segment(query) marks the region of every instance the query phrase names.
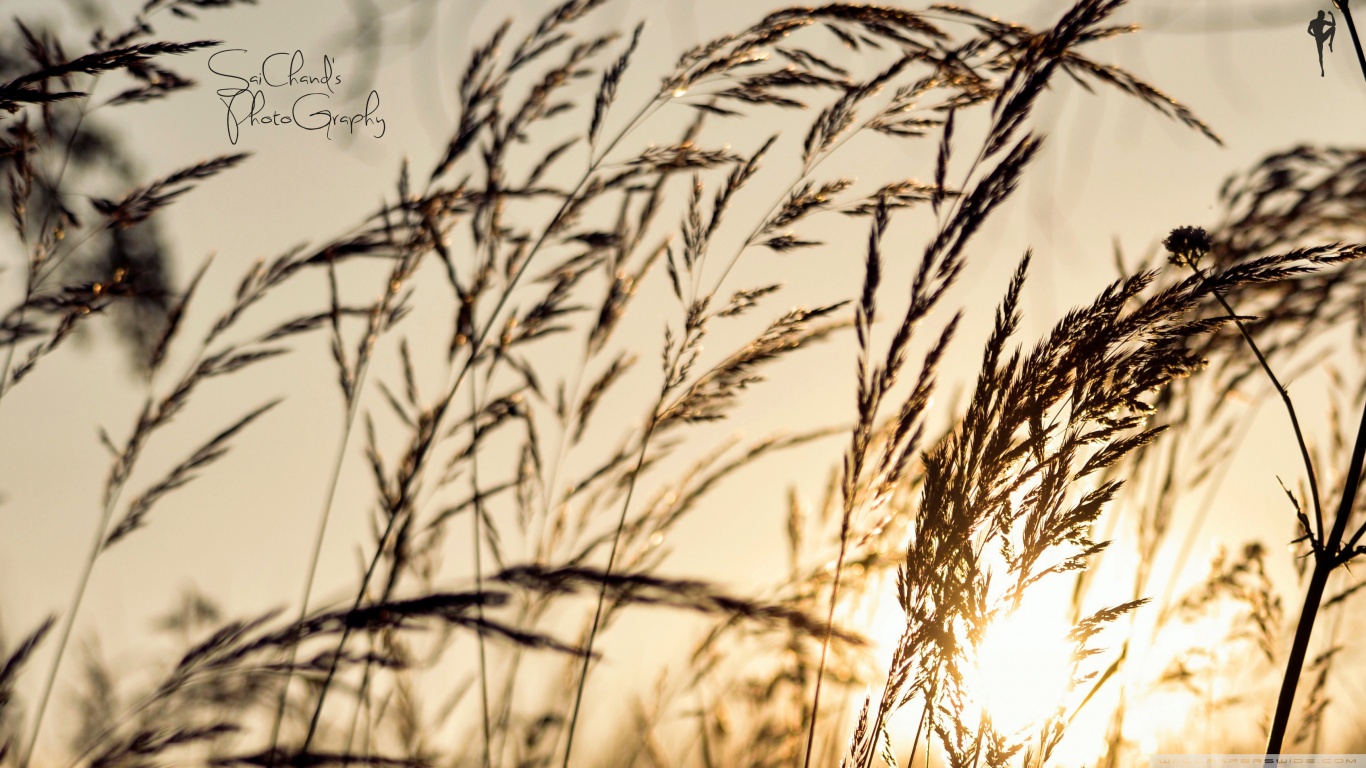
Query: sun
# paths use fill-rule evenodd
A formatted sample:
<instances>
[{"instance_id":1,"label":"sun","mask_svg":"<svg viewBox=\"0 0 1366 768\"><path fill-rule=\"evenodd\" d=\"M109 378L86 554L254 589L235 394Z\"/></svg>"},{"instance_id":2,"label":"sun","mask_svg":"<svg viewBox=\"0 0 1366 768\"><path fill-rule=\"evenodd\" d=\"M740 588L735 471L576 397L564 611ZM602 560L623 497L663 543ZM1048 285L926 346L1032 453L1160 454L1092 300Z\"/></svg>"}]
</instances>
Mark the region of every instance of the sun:
<instances>
[{"instance_id":1,"label":"sun","mask_svg":"<svg viewBox=\"0 0 1366 768\"><path fill-rule=\"evenodd\" d=\"M1052 574L1029 586L1016 610L999 609L974 646L960 635L963 707L959 714L971 733L976 732L984 716L1007 742L1038 746L1041 729L1060 711L1067 728L1048 759L1049 766L1090 766L1113 750L1122 764L1142 764L1150 754L1188 750L1197 745L1208 752L1224 732L1242 734L1245 724L1236 717L1215 724L1209 707L1237 689L1231 672L1243 669L1252 641L1210 643L1212 638L1237 638L1246 621L1246 605L1229 597L1214 602L1195 615L1164 618L1160 605L1147 604L1107 624L1085 643L1090 654L1074 666L1076 644L1068 638L1078 615L1085 616L1133 600L1136 591L1129 576L1138 568L1140 554L1132 541L1119 540L1107 552L1107 559L1093 566L1080 607L1075 607L1077 584L1073 573ZM906 630L906 616L897 601L891 578L869 584L876 607L867 626L874 674L884 674ZM904 756L913 745L925 749L923 696L917 696L887 722L893 748ZM1179 596L1204 583L1194 568L1170 593ZM1193 678L1187 682L1170 678L1176 663ZM987 604L1002 607L1006 595L993 591ZM1147 594L1163 594L1163 582L1148 585ZM877 701L876 687L868 692Z\"/></svg>"},{"instance_id":2,"label":"sun","mask_svg":"<svg viewBox=\"0 0 1366 768\"><path fill-rule=\"evenodd\" d=\"M1064 589L1049 590L1046 584L1039 584L1028 593L1018 609L998 616L985 632L975 651L970 652L966 673L965 688L980 712L987 714L999 732L1010 735L1028 733L1067 703L1071 691L1073 646L1068 639L1067 599ZM904 629L904 617L889 590L875 614L871 629L876 640L875 661L884 669Z\"/></svg>"},{"instance_id":3,"label":"sun","mask_svg":"<svg viewBox=\"0 0 1366 768\"><path fill-rule=\"evenodd\" d=\"M995 730L1012 741L1037 742L1038 734L1049 718L1061 712L1068 723L1064 737L1051 754L1050 765L1084 765L1105 754L1112 742L1115 710L1125 701L1125 714L1119 739L1124 749L1150 755L1188 728L1193 700L1187 692L1153 690L1154 681L1173 655L1216 631L1213 624L1192 630L1163 632L1164 646L1153 648L1148 637L1151 630L1140 616L1123 619L1100 633L1087 644L1097 653L1075 666L1076 645L1070 638L1074 581L1065 574L1051 576L1031 586L1017 609L998 613L974 648L966 648L963 687L971 709L962 713L974 730L981 716L988 716ZM878 602L868 625L874 668L884 672L905 630L905 615L897 603L892 583L877 585ZM921 711L919 704L888 722L893 742L899 749L914 744ZM1092 602L1111 606L1125 601L1124 584L1099 571ZM1118 660L1118 673L1111 677L1103 673Z\"/></svg>"},{"instance_id":4,"label":"sun","mask_svg":"<svg viewBox=\"0 0 1366 768\"><path fill-rule=\"evenodd\" d=\"M1031 595L1026 598L1017 609L997 618L987 629L974 655L968 686L999 732L1013 734L1036 727L1063 705L1071 688L1073 648L1066 636L1068 624L1061 602Z\"/></svg>"}]
</instances>

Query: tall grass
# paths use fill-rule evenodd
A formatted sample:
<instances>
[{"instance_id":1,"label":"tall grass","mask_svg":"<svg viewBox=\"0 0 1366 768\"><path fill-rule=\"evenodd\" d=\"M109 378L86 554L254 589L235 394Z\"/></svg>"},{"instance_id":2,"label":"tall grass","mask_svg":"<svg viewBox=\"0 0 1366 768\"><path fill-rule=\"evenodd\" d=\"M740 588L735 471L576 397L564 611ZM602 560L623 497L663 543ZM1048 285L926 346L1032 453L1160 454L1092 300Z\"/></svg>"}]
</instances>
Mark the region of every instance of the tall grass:
<instances>
[{"instance_id":1,"label":"tall grass","mask_svg":"<svg viewBox=\"0 0 1366 768\"><path fill-rule=\"evenodd\" d=\"M1229 219L1196 246L1168 240L1186 267L1132 269L1028 345L1020 345L1021 295L1034 255L1026 254L1009 280L963 404L935 400L965 312L953 289L974 253L974 237L1014 194L1045 139L1028 126L1057 76L1114 89L1217 141L1194 113L1129 73L1084 54L1081 48L1134 30L1110 23L1119 0L1079 0L1041 31L947 5L919 11L854 3L785 9L686 51L654 90L638 98L623 88L646 34L585 36L577 28L604 0L568 0L522 30L507 22L471 52L459 79L456 123L432 168L403 167L377 210L334 240L258 261L217 299L206 261L178 294L158 289L166 264L118 262L95 280L70 267L109 233L146 231L178 197L251 158L227 154L86 203L67 190L63 174L85 132L94 80L118 72L137 81L106 107L171 96L191 85L168 61L218 44L151 42L155 13L189 14L230 2L151 0L123 34L99 34L73 59L53 35L17 27L25 52L0 86L6 179L19 299L0 319L0 403L93 315L153 305L137 355L150 393L120 437L101 435L111 456L97 524L71 600L13 645L0 672L0 762L110 766L194 761L217 765L805 765L1045 765L1101 689L1136 695L1123 675L1130 639L1102 655L1098 639L1144 611L1200 610L1198 597L1150 599L1152 555L1165 539L1176 498L1199 491L1229 458L1235 432L1221 402L1260 368L1285 393L1272 368L1363 307L1353 216L1361 212L1360 154L1304 148L1273 157L1225 191ZM309 546L298 558L297 603L228 622L197 596L173 620L186 652L126 702L96 667L77 742L64 757L42 746L73 628L104 553L150 523L163 501L224 457L240 434L271 420L274 400L255 405L202 439L163 475L152 474L139 459L212 380L262 366L317 337L329 347L342 425ZM709 578L669 575L661 540L696 511L713 488L771 453L844 441L820 515L791 498L787 569L764 594L738 594ZM969 670L988 629L1058 577L1074 579L1069 700L1024 732L997 727ZM626 611L647 605L700 615L711 623L681 680L612 745L584 744L604 635ZM808 424L746 444L716 443L704 425L729 419L785 358L819 343L853 347L851 425ZM1362 538L1347 531L1362 452L1332 484L1314 473L1310 446L1296 422L1310 491L1294 499L1316 564L1288 661L1281 662L1270 589L1238 592L1259 610L1267 658L1288 672L1272 732L1285 730L1321 595ZM833 268L861 270L858 294L782 310L780 283L733 284L753 253L814 250L813 221L838 214L868 227ZM374 487L359 576L343 601L316 605L314 583L349 456L361 454ZM1109 542L1101 524L1123 513L1139 517L1131 597L1083 609ZM925 143L923 175L854 180L839 172L840 149L863 140ZM905 623L884 670L869 667L867 631L852 619L888 575ZM279 318L256 317L284 285L313 282L328 299ZM430 354L409 318L421 300L447 314L449 333ZM737 149L716 140L734 122L785 129L797 115L802 123ZM1258 549L1210 578L1211 591L1259 572ZM1331 653L1325 653L1303 730L1318 732ZM1107 764L1127 759L1122 704L1113 710ZM891 721L906 710L915 726L909 753L897 756ZM1326 538L1320 491L1336 482L1343 502ZM689 712L697 737L664 741L660 724ZM21 674L41 677L38 700L22 707L13 692ZM883 284L888 258L910 262L910 285ZM375 298L356 304L343 287L379 277ZM451 700L425 701L419 681L435 678ZM642 309L638 296L657 287L670 305ZM722 332L749 324L757 331L732 346ZM531 695L551 663L562 683ZM197 338L185 320L197 312L213 319ZM46 670L28 664L46 643L54 648ZM457 525L468 525L468 551L452 550ZM649 350L628 322L662 338ZM549 341L578 355L568 371ZM738 657L763 662L761 672L725 663Z\"/></svg>"}]
</instances>

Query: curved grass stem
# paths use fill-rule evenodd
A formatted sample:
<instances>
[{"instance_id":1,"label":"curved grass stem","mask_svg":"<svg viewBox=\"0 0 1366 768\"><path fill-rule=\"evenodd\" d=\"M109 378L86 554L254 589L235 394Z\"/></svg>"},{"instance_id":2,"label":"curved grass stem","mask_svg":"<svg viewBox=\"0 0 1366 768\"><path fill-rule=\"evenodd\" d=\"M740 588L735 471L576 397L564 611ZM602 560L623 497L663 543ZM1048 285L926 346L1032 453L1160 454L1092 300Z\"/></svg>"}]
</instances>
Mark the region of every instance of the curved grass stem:
<instances>
[{"instance_id":1,"label":"curved grass stem","mask_svg":"<svg viewBox=\"0 0 1366 768\"><path fill-rule=\"evenodd\" d=\"M1341 497L1332 522L1332 528L1326 535L1316 474L1293 402L1248 329L1225 298L1214 288L1212 294L1235 325L1280 397L1290 420L1308 478L1317 528L1305 531L1313 547L1314 564L1283 675L1265 751L1268 758L1280 755L1312 634L1327 583L1332 573L1343 561L1341 554L1343 536L1354 505L1363 464L1366 459L1366 408L1363 412ZM1177 253L1178 260L1200 274L1193 253Z\"/></svg>"}]
</instances>

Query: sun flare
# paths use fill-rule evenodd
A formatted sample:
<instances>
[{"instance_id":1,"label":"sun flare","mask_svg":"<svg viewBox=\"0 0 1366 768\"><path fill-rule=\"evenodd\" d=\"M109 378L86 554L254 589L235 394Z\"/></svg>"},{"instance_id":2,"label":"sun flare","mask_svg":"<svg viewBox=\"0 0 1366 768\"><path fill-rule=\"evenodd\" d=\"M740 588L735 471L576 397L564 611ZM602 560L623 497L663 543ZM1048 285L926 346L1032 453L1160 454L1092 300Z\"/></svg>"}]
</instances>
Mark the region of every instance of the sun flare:
<instances>
[{"instance_id":1,"label":"sun flare","mask_svg":"<svg viewBox=\"0 0 1366 768\"><path fill-rule=\"evenodd\" d=\"M1069 626L1064 595L1053 593L1045 587L1028 595L1017 610L999 616L986 631L966 670L969 695L1002 733L1013 734L1039 725L1067 701L1072 673L1072 646L1066 637ZM884 670L904 629L904 617L896 603L892 592L888 590L873 619L872 630L877 642L876 661Z\"/></svg>"},{"instance_id":2,"label":"sun flare","mask_svg":"<svg viewBox=\"0 0 1366 768\"><path fill-rule=\"evenodd\" d=\"M1160 682L1178 660L1196 675L1201 685L1219 685L1218 673L1236 662L1223 645L1211 652L1209 638L1230 636L1240 615L1238 605L1221 606L1195 621L1170 621L1153 637L1153 611L1138 612L1095 635L1087 644L1097 654L1073 667L1074 643L1067 637L1073 623L1071 616L1073 580L1054 576L1030 587L1017 610L999 613L967 656L963 669L968 706L961 714L974 730L984 714L1002 735L1036 744L1039 730L1060 707L1069 724L1065 736L1052 752L1050 764L1084 766L1107 752L1114 741L1130 754L1145 755L1188 743L1192 723L1200 720L1198 698L1185 688ZM905 619L890 583L878 588L878 602L869 630L876 642L872 659L878 670L885 670L905 630ZM1100 606L1124 603L1131 587L1109 575L1133 568L1137 553L1122 544L1111 549L1111 559L1096 574L1085 616ZM919 702L889 724L894 745L901 750L914 744L922 706ZM1113 677L1105 677L1105 670L1121 656L1125 659ZM1118 707L1123 710L1122 729L1116 734L1114 716Z\"/></svg>"},{"instance_id":3,"label":"sun flare","mask_svg":"<svg viewBox=\"0 0 1366 768\"><path fill-rule=\"evenodd\" d=\"M1065 702L1072 673L1072 648L1066 636L1067 623L1059 605L1051 601L1026 599L1018 609L997 619L988 627L977 650L969 687L1000 732L1014 733L1039 724Z\"/></svg>"}]
</instances>

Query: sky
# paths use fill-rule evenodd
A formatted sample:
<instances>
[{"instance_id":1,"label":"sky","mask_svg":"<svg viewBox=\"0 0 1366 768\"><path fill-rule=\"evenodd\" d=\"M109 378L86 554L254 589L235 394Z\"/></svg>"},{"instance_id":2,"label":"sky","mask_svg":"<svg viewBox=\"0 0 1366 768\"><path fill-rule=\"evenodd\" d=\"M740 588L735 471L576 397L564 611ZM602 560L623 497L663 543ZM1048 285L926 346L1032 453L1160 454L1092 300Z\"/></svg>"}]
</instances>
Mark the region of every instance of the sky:
<instances>
[{"instance_id":1,"label":"sky","mask_svg":"<svg viewBox=\"0 0 1366 768\"><path fill-rule=\"evenodd\" d=\"M223 40L218 59L206 50L175 59L174 67L201 84L176 98L102 114L103 125L119 129L148 179L208 157L243 150L253 154L243 165L208 181L176 203L162 223L180 286L211 255L205 307L224 301L250 262L344 233L392 192L403 159L422 170L437 160L454 117L454 89L465 57L506 17L523 26L550 7L544 0L465 0L429 5L377 0L264 0L257 6L199 12L199 20L156 19L159 38ZM1175 226L1215 223L1215 195L1222 180L1269 153L1307 142L1357 146L1366 122L1366 88L1344 32L1319 71L1305 24L1328 3L1305 0L1136 0L1117 19L1145 30L1091 46L1092 56L1128 69L1190 107L1225 140L1221 147L1112 89L1093 94L1061 81L1041 99L1034 125L1048 135L1044 151L1014 199L974 244L971 269L955 296L970 309L956 361L970 367L992 311L1019 256L1032 247L1035 266L1025 292L1023 337L1034 336L1114 277L1113 245L1135 261ZM229 457L158 508L150 525L100 560L77 627L77 645L97 644L113 665L135 667L148 652L147 627L190 584L221 602L227 615L250 615L297 599L323 491L341 432L341 408L325 343L318 335L299 342L295 353L207 393L146 455L147 466L168 466L199 439L271 396L288 397L265 424L242 435ZM96 430L125 435L146 391L106 332L96 332L48 360L0 408L0 625L11 639L67 603L94 526L107 462ZM743 480L728 484L669 540L671 573L706 576L742 590L763 584L781 561L786 487L815 497L843 445L832 440L756 466ZM641 99L684 47L741 26L778 7L766 0L614 1L582 27L589 32L646 24L640 56L623 86L619 104ZM215 92L274 54L297 52L303 72L342 79L325 103L338 114L370 113L374 124L305 132L291 126L247 126L234 138ZM772 383L713 434L757 437L793 425L839 424L853 415L851 347L832 343L775 370ZM1274 476L1294 476L1297 466L1278 410L1252 409L1259 446L1230 478L1219 504L1246 514L1213 514L1200 552L1260 535L1281 544L1293 534ZM747 260L728 278L736 288L779 276L786 284L783 302L809 304L854 296L860 279L859 259L837 244L863 242L857 227L817 233L837 246L816 252ZM371 492L360 453L352 449L323 554L317 595L334 600L353 582ZM850 143L840 166L873 175L904 163L907 175L927 175L924 155L889 143ZM683 639L657 648L622 641L601 685L624 685ZM970 7L1037 27L1056 18L1065 6L1056 0L969 2ZM775 126L741 124L723 137L736 151L751 152ZM673 136L687 113L665 109L640 131L661 142ZM262 319L298 303L326 300L317 283L263 306ZM21 0L5 10L33 23L54 16L52 5ZM379 279L343 285L358 301L378 291ZM109 18L125 20L141 2L109 2ZM621 638L651 631L653 617L622 625ZM892 256L887 284L905 278L906 267ZM89 35L62 30L71 52ZM381 28L357 21L371 10L381 11ZM3 273L0 297L13 297L12 273ZM442 370L433 364L425 381L434 392ZM1277 568L1288 574L1289 558L1282 548ZM208 311L187 321L202 330ZM643 406L614 415L628 422ZM659 343L641 329L643 348ZM102 81L95 99L116 87Z\"/></svg>"}]
</instances>

